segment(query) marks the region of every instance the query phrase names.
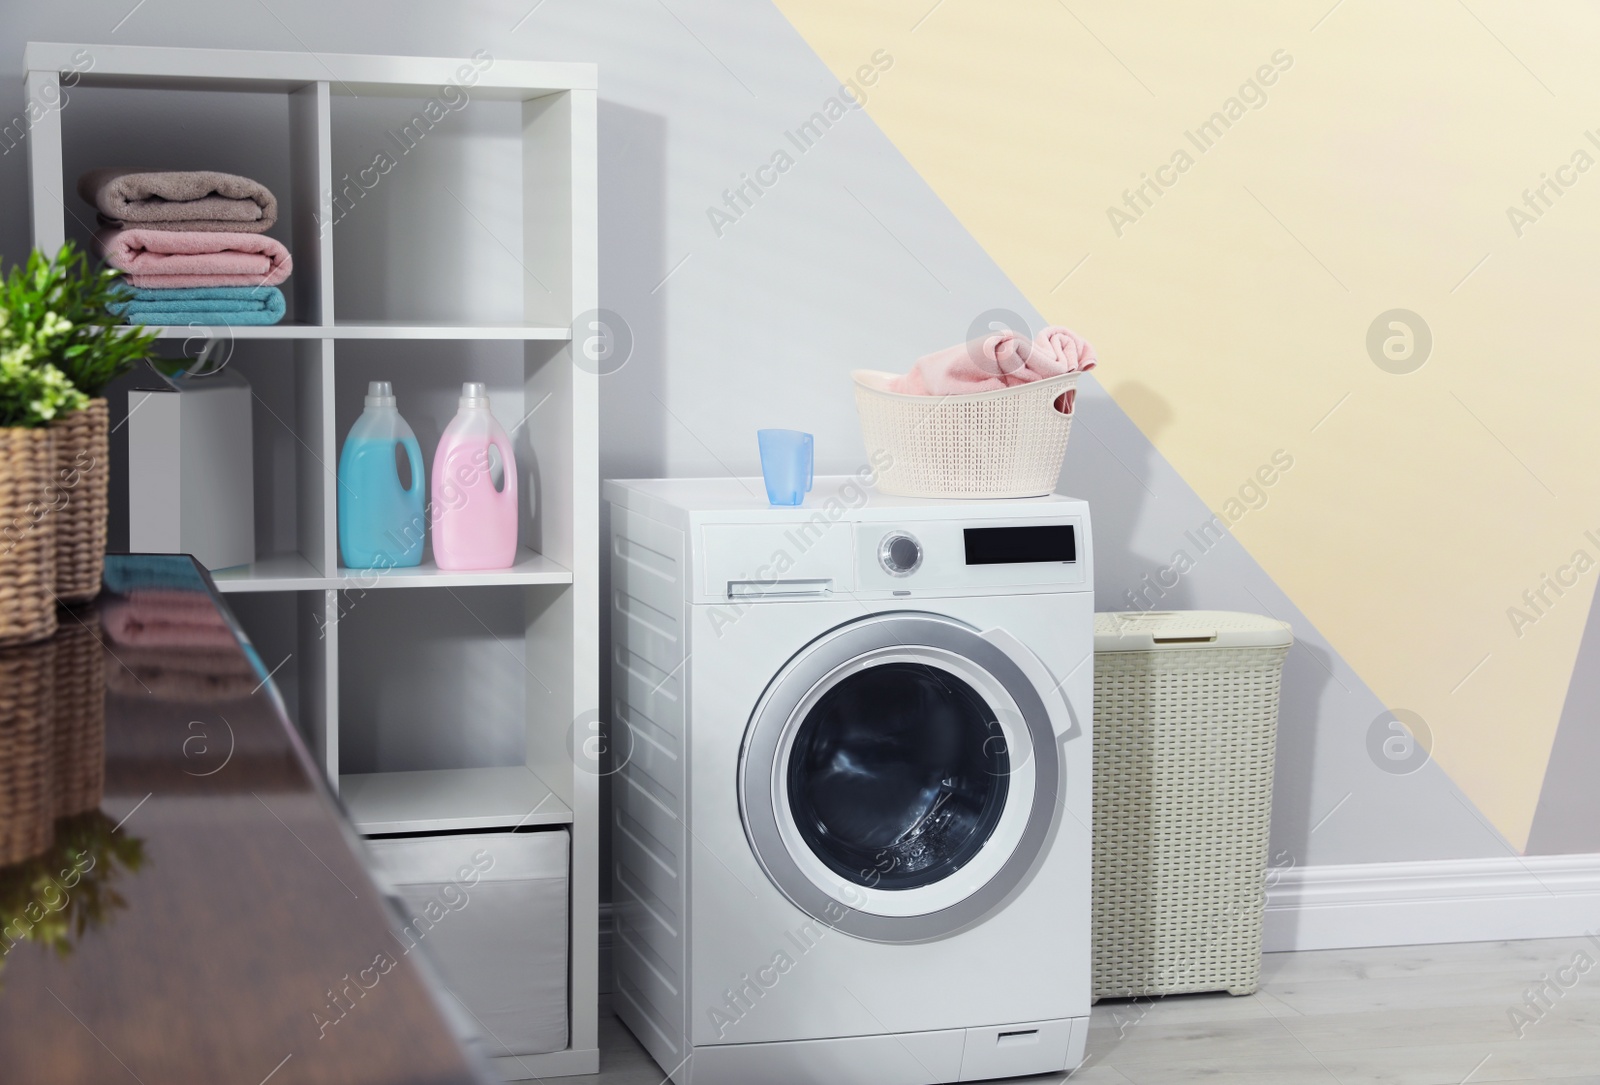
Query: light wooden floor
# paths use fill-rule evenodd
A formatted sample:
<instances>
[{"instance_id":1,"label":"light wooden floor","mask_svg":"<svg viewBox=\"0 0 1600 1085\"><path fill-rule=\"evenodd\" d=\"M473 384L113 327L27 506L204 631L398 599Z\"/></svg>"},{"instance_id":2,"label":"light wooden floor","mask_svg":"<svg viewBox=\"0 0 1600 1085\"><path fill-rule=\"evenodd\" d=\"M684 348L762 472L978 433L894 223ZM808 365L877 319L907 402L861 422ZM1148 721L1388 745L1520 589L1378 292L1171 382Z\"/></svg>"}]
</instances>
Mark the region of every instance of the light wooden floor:
<instances>
[{"instance_id":1,"label":"light wooden floor","mask_svg":"<svg viewBox=\"0 0 1600 1085\"><path fill-rule=\"evenodd\" d=\"M1600 1085L1600 946L1587 938L1277 954L1264 958L1262 989L1252 996L1202 995L1103 1003L1094 1007L1086 1064L1069 1078L1073 1085L1154 1085L1201 1080L1236 1085L1358 1085L1476 1085L1487 1082L1558 1082L1562 1085ZM621 1023L602 1006L600 1085L660 1085L663 1075ZM1526 997L1544 976L1555 980L1564 969L1570 989L1547 988L1547 1010L1528 1009ZM1066 1080L1061 1074L1013 1080L1048 1085ZM1509 1011L1516 1009L1528 1017L1519 1039Z\"/></svg>"}]
</instances>

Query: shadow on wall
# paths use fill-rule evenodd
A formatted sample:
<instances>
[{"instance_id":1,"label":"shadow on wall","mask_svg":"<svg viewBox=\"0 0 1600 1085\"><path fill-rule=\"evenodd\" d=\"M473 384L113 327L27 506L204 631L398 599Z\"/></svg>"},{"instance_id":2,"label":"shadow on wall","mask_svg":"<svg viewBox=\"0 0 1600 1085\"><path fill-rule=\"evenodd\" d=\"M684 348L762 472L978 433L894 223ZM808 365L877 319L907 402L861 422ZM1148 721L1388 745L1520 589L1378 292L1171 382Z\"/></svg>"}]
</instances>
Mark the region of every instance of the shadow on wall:
<instances>
[{"instance_id":1,"label":"shadow on wall","mask_svg":"<svg viewBox=\"0 0 1600 1085\"><path fill-rule=\"evenodd\" d=\"M1173 553L1139 554L1138 539L1149 536L1148 525L1166 522L1151 506L1158 498L1146 480L1152 479L1163 464L1156 446L1175 416L1171 403L1154 388L1140 381L1120 381L1112 389L1103 385L1085 418L1093 418L1093 429L1080 418L1075 424L1074 435L1089 439L1095 460L1110 459L1083 469L1073 470L1071 448L1061 490L1089 498L1092 512L1096 562L1097 611L1193 609L1193 585L1173 565ZM1113 425L1136 426L1142 438L1136 441L1119 441L1109 432L1105 441L1097 431ZM1139 447L1142 459L1128 463L1111 450L1114 445ZM1138 565L1114 570L1100 563L1113 554L1125 563L1131 558ZM1170 569L1173 575L1163 578L1162 571ZM1121 585L1120 590L1108 589L1108 584ZM1098 492L1082 492L1085 485ZM1083 452L1081 437L1076 451Z\"/></svg>"},{"instance_id":2,"label":"shadow on wall","mask_svg":"<svg viewBox=\"0 0 1600 1085\"><path fill-rule=\"evenodd\" d=\"M1215 563L1238 563L1221 553L1241 546L1218 519L1206 524L1207 509L1191 491L1183 491L1176 511L1156 507L1161 498L1153 487L1172 470L1159 453L1159 441L1176 416L1173 405L1156 389L1137 380L1116 382L1114 399L1092 374L1083 386L1084 415L1075 424L1058 490L1088 499L1092 511L1097 611L1198 609L1218 607L1213 589L1201 593L1191 573ZM1285 663L1274 774L1272 857L1279 865L1302 862L1309 850L1318 720L1335 661L1325 650L1299 638ZM1242 581L1226 590L1230 607L1268 613Z\"/></svg>"},{"instance_id":3,"label":"shadow on wall","mask_svg":"<svg viewBox=\"0 0 1600 1085\"><path fill-rule=\"evenodd\" d=\"M669 270L665 263L666 118L601 99L598 105L600 303L610 319L619 319L621 327L610 329L613 335L626 335L630 353L617 369L614 357L599 368L601 479L655 475L666 458L665 375L666 317L663 294L653 290ZM602 719L612 720L611 667L605 653L611 641L611 577L608 545L611 509L602 500L600 512L599 621L599 701ZM611 901L611 833L600 834L600 900ZM609 824L611 805L611 765L599 783L602 819ZM577 328L575 339L604 330ZM575 355L584 348L580 340L574 343Z\"/></svg>"},{"instance_id":4,"label":"shadow on wall","mask_svg":"<svg viewBox=\"0 0 1600 1085\"><path fill-rule=\"evenodd\" d=\"M1580 644L1526 849L1529 855L1551 855L1600 852L1600 790L1593 785L1600 759L1600 615L1591 601L1586 627Z\"/></svg>"}]
</instances>

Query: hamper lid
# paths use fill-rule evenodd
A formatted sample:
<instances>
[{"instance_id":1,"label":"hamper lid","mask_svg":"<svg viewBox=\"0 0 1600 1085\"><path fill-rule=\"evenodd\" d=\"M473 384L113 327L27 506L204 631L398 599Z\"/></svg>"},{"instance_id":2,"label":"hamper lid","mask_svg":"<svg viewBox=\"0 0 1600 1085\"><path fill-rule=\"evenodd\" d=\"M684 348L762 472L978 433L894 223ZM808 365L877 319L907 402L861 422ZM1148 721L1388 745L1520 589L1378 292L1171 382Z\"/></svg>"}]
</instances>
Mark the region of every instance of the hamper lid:
<instances>
[{"instance_id":1,"label":"hamper lid","mask_svg":"<svg viewBox=\"0 0 1600 1085\"><path fill-rule=\"evenodd\" d=\"M1288 623L1262 616L1240 612L1210 611L1128 611L1095 614L1095 649L1096 653L1206 648L1266 648L1287 647L1294 641Z\"/></svg>"}]
</instances>

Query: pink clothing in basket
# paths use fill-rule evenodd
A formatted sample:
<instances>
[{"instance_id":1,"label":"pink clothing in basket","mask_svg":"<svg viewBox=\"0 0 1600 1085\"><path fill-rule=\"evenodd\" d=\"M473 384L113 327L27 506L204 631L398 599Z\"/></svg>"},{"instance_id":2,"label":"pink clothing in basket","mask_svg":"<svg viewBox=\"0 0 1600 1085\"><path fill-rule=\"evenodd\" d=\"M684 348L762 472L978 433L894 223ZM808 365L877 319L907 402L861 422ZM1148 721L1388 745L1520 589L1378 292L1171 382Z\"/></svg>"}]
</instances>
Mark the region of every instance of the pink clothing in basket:
<instances>
[{"instance_id":1,"label":"pink clothing in basket","mask_svg":"<svg viewBox=\"0 0 1600 1085\"><path fill-rule=\"evenodd\" d=\"M1065 327L1051 326L1043 330L1035 340L1028 340L1010 331L1003 331L982 339L937 351L920 358L910 372L889 383L889 391L914 395L961 395L1007 388L1071 372L1092 370L1098 361L1091 346Z\"/></svg>"},{"instance_id":2,"label":"pink clothing in basket","mask_svg":"<svg viewBox=\"0 0 1600 1085\"><path fill-rule=\"evenodd\" d=\"M1042 378L1068 372L1086 372L1096 367L1097 358L1091 345L1069 329L1059 326L1051 326L1042 330L1033 343L1033 352L1030 356L1030 368Z\"/></svg>"}]
</instances>

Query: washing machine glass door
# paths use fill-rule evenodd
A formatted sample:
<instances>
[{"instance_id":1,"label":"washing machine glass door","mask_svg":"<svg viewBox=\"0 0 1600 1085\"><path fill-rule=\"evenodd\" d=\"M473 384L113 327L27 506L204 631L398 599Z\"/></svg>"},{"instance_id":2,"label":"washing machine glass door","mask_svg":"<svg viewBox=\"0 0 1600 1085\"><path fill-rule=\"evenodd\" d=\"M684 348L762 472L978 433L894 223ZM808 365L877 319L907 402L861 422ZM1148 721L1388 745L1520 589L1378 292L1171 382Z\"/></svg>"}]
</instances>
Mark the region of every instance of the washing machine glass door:
<instances>
[{"instance_id":1,"label":"washing machine glass door","mask_svg":"<svg viewBox=\"0 0 1600 1085\"><path fill-rule=\"evenodd\" d=\"M1043 848L1058 804L1060 765L1047 698L1056 695L1028 676L1040 672L1037 662L1017 658L1020 646L946 618L898 612L864 619L820 638L795 657L773 681L751 718L740 760L741 807L750 844L771 880L801 909L843 931L876 941L922 941L963 929L997 907L1029 872Z\"/></svg>"}]
</instances>

